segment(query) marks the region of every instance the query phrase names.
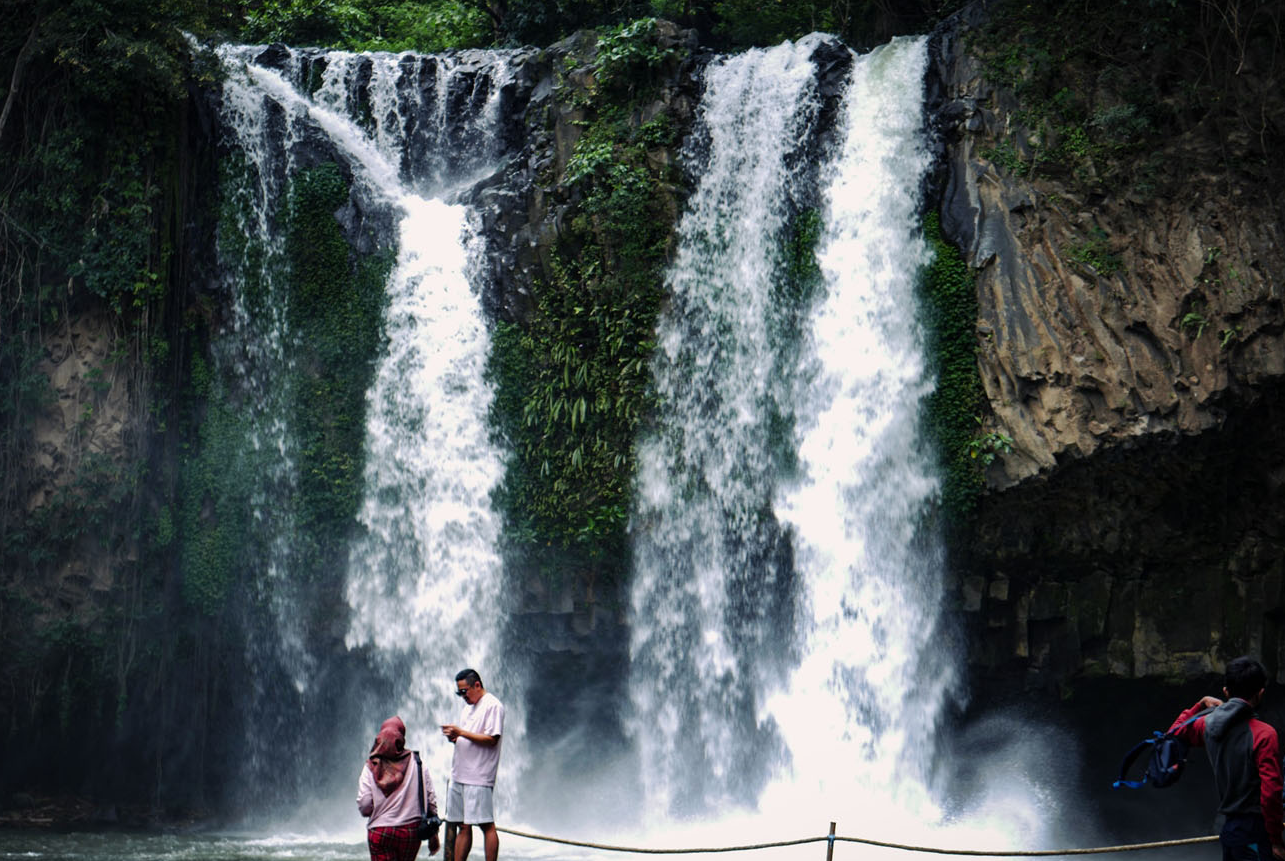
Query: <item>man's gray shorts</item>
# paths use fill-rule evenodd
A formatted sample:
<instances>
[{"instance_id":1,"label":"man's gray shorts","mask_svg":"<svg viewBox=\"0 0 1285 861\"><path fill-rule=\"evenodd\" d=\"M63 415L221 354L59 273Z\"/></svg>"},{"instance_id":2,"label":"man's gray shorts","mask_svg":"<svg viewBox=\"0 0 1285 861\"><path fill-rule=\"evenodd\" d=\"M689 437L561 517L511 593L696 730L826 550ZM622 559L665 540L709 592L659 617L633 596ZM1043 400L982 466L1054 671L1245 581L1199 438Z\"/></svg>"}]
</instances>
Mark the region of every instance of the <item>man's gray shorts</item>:
<instances>
[{"instance_id":1,"label":"man's gray shorts","mask_svg":"<svg viewBox=\"0 0 1285 861\"><path fill-rule=\"evenodd\" d=\"M452 782L449 788L446 801L446 821L471 825L494 823L493 802L493 788L488 786L470 785Z\"/></svg>"}]
</instances>

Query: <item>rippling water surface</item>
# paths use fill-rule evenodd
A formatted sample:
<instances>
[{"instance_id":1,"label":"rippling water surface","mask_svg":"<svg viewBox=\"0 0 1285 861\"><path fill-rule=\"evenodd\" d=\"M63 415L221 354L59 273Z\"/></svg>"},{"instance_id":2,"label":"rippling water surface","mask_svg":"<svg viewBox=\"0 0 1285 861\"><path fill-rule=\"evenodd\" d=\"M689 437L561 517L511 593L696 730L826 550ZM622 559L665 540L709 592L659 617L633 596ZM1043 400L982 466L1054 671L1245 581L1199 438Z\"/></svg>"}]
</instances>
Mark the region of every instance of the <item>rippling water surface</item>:
<instances>
[{"instance_id":1,"label":"rippling water surface","mask_svg":"<svg viewBox=\"0 0 1285 861\"><path fill-rule=\"evenodd\" d=\"M312 859L319 861L334 859L368 859L369 855L363 843L319 840L315 837L254 837L242 835L184 835L108 832L86 832L58 833L38 831L0 832L0 859L41 859L111 861L126 859L133 861L168 861L172 859L198 859L202 861L248 861L252 859Z\"/></svg>"},{"instance_id":2,"label":"rippling water surface","mask_svg":"<svg viewBox=\"0 0 1285 861\"><path fill-rule=\"evenodd\" d=\"M16 861L20 859L41 859L45 861L283 861L287 859L307 859L311 861L367 861L369 855L360 830L337 837L319 837L315 835L284 835L269 837L238 834L189 834L185 835L118 832L75 832L65 833L15 830L0 832L0 861ZM551 846L547 849L528 840L502 835L502 857L535 861L559 858L594 858L588 851ZM482 861L483 855L476 848L470 857ZM422 851L419 859L432 858Z\"/></svg>"}]
</instances>

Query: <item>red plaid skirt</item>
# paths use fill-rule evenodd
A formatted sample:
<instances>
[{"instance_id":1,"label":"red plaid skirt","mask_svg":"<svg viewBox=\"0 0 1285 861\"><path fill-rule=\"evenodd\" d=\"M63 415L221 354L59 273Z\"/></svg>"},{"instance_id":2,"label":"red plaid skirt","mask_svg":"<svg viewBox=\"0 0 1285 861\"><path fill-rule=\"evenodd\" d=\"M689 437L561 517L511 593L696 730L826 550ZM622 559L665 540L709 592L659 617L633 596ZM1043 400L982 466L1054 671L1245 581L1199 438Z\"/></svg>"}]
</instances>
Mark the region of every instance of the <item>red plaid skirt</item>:
<instances>
[{"instance_id":1,"label":"red plaid skirt","mask_svg":"<svg viewBox=\"0 0 1285 861\"><path fill-rule=\"evenodd\" d=\"M395 827L378 827L368 830L368 843L371 861L415 861L422 841L416 836L417 824Z\"/></svg>"}]
</instances>

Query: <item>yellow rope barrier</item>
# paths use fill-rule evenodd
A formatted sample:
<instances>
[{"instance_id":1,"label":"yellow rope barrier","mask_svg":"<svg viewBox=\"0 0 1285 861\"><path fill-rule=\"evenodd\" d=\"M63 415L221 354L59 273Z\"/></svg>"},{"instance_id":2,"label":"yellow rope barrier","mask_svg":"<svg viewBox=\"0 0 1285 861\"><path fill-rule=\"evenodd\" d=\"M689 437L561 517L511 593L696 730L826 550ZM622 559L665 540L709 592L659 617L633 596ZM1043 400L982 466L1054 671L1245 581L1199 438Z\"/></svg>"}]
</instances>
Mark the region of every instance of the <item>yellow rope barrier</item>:
<instances>
[{"instance_id":1,"label":"yellow rope barrier","mask_svg":"<svg viewBox=\"0 0 1285 861\"><path fill-rule=\"evenodd\" d=\"M529 833L497 826L497 831L521 837L566 845L610 851L643 854L687 854L736 852L826 842L829 838L824 836L804 838L775 842L722 847L670 848L631 847L584 842Z\"/></svg>"},{"instance_id":2,"label":"yellow rope barrier","mask_svg":"<svg viewBox=\"0 0 1285 861\"><path fill-rule=\"evenodd\" d=\"M571 846L615 852L642 854L690 854L735 852L794 846L812 843L823 843L828 841L856 843L884 848L932 854L995 857L1030 857L1099 854L1144 850L1214 842L1219 838L1212 836L1102 847L1049 850L976 850L921 846L888 842L865 838L834 836L820 836L764 843L719 847L667 848L631 847L580 841L537 834L497 826L497 831L519 837Z\"/></svg>"},{"instance_id":3,"label":"yellow rope barrier","mask_svg":"<svg viewBox=\"0 0 1285 861\"><path fill-rule=\"evenodd\" d=\"M1214 842L1218 840L1217 835L1155 842L1099 847L1050 850L971 850L918 846L886 842L863 838L843 837L835 837L836 841L852 842L887 848L925 853L951 855L997 857L1029 857L1100 854L1143 850Z\"/></svg>"}]
</instances>

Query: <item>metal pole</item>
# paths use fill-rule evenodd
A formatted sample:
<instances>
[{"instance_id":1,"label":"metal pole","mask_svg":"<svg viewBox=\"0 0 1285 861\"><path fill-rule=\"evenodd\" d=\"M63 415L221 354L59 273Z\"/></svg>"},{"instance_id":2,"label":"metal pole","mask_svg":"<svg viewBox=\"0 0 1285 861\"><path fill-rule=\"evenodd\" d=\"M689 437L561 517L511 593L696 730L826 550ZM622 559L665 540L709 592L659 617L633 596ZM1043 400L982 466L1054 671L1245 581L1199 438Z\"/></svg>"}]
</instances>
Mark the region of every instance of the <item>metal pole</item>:
<instances>
[{"instance_id":1,"label":"metal pole","mask_svg":"<svg viewBox=\"0 0 1285 861\"><path fill-rule=\"evenodd\" d=\"M826 861L833 861L834 841L836 830L836 823L832 821L829 826L829 834L827 842L827 850Z\"/></svg>"}]
</instances>

